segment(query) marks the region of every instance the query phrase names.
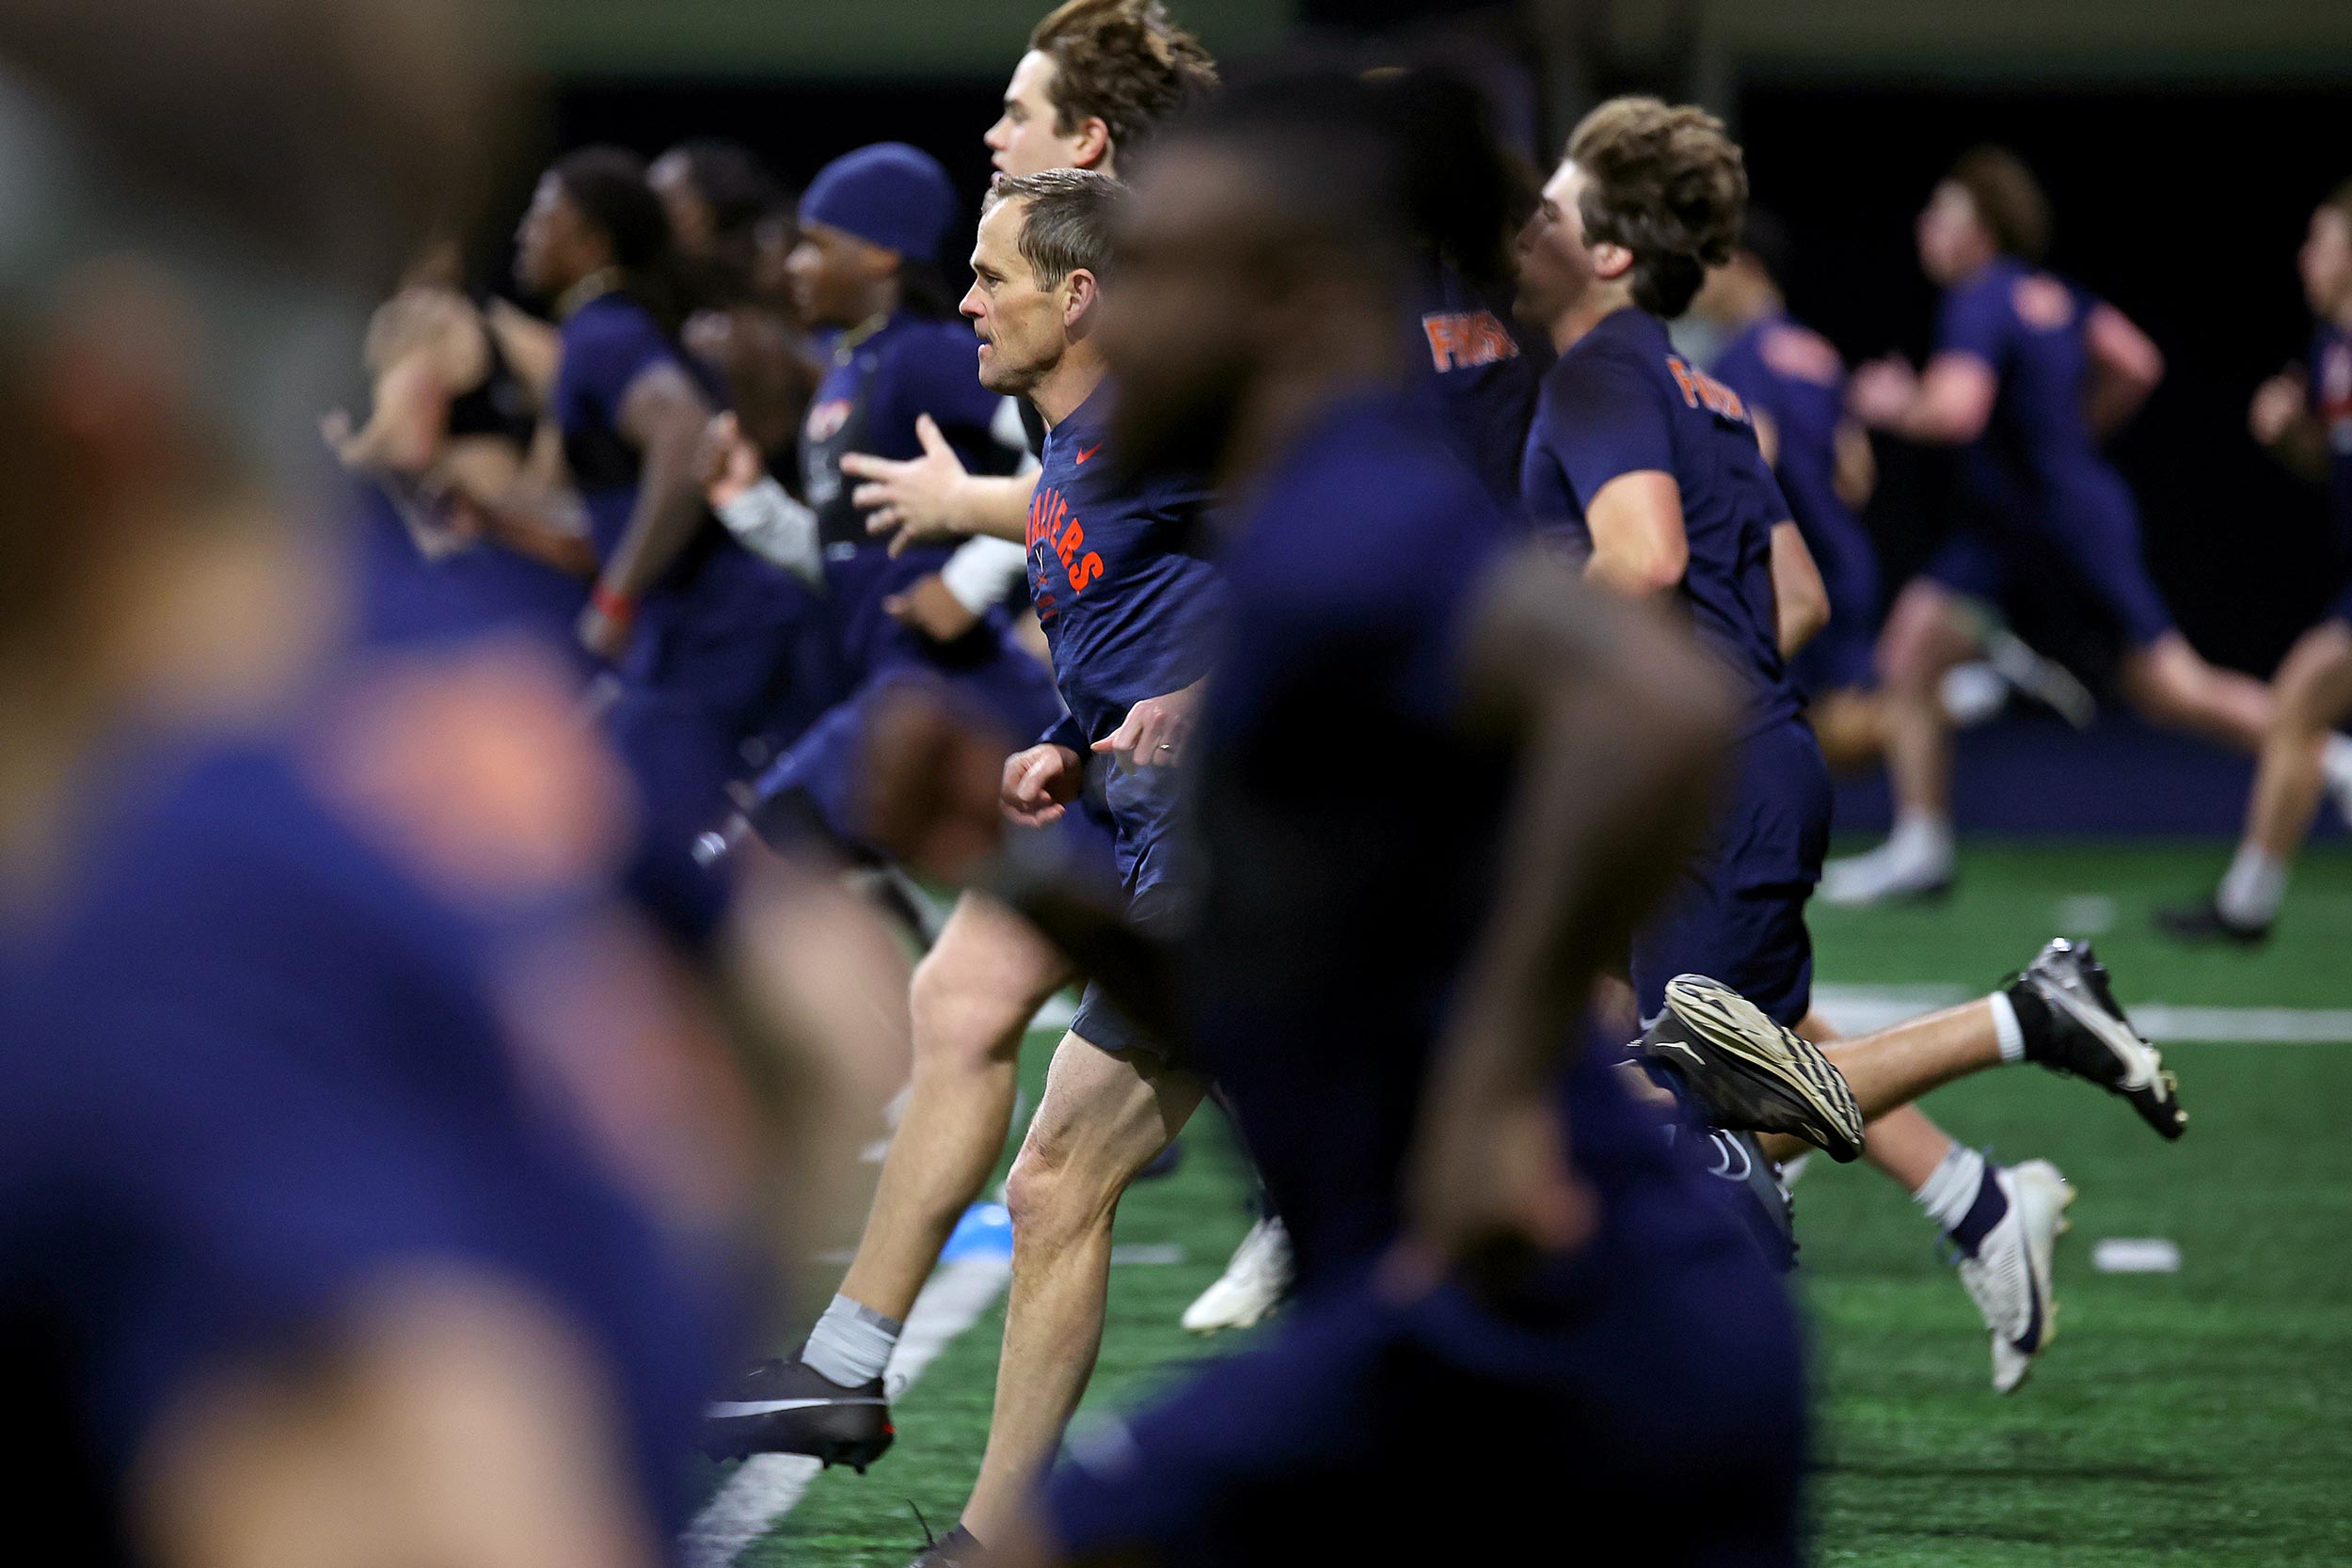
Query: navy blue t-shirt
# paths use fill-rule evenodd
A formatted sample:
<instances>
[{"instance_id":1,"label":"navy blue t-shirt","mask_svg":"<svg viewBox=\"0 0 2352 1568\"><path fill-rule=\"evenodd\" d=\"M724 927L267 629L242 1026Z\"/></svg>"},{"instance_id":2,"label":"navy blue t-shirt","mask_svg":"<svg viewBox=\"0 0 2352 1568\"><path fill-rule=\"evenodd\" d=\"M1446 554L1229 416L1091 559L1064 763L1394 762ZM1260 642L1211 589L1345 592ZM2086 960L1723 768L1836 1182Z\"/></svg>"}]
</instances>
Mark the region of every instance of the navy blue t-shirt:
<instances>
[{"instance_id":1,"label":"navy blue t-shirt","mask_svg":"<svg viewBox=\"0 0 2352 1568\"><path fill-rule=\"evenodd\" d=\"M1494 500L1510 512L1518 509L1520 462L1543 372L1550 359L1548 343L1518 337L1508 297L1491 298L1454 268L1440 264L1429 269L1421 286L1406 358L1415 367L1438 411L1439 433L1473 472Z\"/></svg>"},{"instance_id":2,"label":"navy blue t-shirt","mask_svg":"<svg viewBox=\"0 0 2352 1568\"><path fill-rule=\"evenodd\" d=\"M405 1269L453 1265L501 1276L565 1322L607 1371L644 1502L674 1531L692 1501L675 1467L692 1443L697 1402L715 1369L709 1280L615 1176L563 1090L574 1081L522 1041L515 1008L533 979L585 972L564 958L592 913L587 894L539 890L521 902L453 900L397 849L402 834L321 781L334 768L316 737L263 735L125 741L84 795L70 854L74 879L58 903L0 939L0 1332L45 1348L56 1410L10 1406L29 1440L88 1481L100 1513L155 1420L204 1371L251 1351L290 1351ZM588 1059L600 1048L591 1001L567 1043Z\"/></svg>"},{"instance_id":3,"label":"navy blue t-shirt","mask_svg":"<svg viewBox=\"0 0 2352 1568\"><path fill-rule=\"evenodd\" d=\"M1047 434L1026 530L1029 590L1051 651L1060 694L1089 744L1116 730L1135 703L1190 686L1205 673L1222 594L1217 574L1202 555L1201 515L1210 499L1204 482L1182 475L1115 476L1103 455L1107 387L1102 387Z\"/></svg>"},{"instance_id":4,"label":"navy blue t-shirt","mask_svg":"<svg viewBox=\"0 0 2352 1568\"><path fill-rule=\"evenodd\" d=\"M1749 695L1745 734L1795 717L1801 705L1778 647L1777 611L1771 572L1771 531L1792 514L1758 447L1751 418L1738 393L1692 366L1673 347L1661 322L1629 306L1608 315L1565 354L1546 376L1524 458L1521 485L1529 513L1539 528L1562 528L1583 552L1592 547L1585 509L1605 485L1625 474L1653 470L1673 476L1679 491L1690 560L1677 594L1701 638L1742 679Z\"/></svg>"},{"instance_id":5,"label":"navy blue t-shirt","mask_svg":"<svg viewBox=\"0 0 2352 1568\"><path fill-rule=\"evenodd\" d=\"M642 595L630 645L619 665L622 675L634 685L684 691L708 706L729 732L750 725L786 659L789 626L807 615L811 596L797 579L747 551L707 509L695 532L658 580ZM610 561L639 501L642 455L620 427L627 398L641 376L662 364L676 366L716 408L726 405L720 378L708 366L683 353L644 308L622 293L606 293L580 306L562 325L560 366L550 403L572 479L579 489L600 561Z\"/></svg>"},{"instance_id":6,"label":"navy blue t-shirt","mask_svg":"<svg viewBox=\"0 0 2352 1568\"><path fill-rule=\"evenodd\" d=\"M2322 424L2329 464L2330 488L2339 551L2352 562L2352 331L2333 323L2322 322L2314 334L2308 376L2311 412Z\"/></svg>"},{"instance_id":7,"label":"navy blue t-shirt","mask_svg":"<svg viewBox=\"0 0 2352 1568\"><path fill-rule=\"evenodd\" d=\"M1333 409L1236 503L1221 562L1232 596L1229 626L1196 739L1205 887L1186 979L1196 1060L1223 1085L1276 1208L1291 1228L1305 1290L1350 1275L1394 1237L1402 1213L1401 1182L1433 1049L1462 963L1491 911L1514 762L1461 723L1464 645L1478 588L1520 531L1430 432L1419 398L1378 394ZM1625 1225L1578 1266L1610 1267L1620 1246L1666 1245L1716 1223L1677 1196L1660 1126L1625 1100L1599 1052L1580 1050L1561 1087L1574 1158Z\"/></svg>"},{"instance_id":8,"label":"navy blue t-shirt","mask_svg":"<svg viewBox=\"0 0 2352 1568\"><path fill-rule=\"evenodd\" d=\"M1761 410L1771 420L1778 440L1773 474L1816 557L1833 554L1861 535L1861 525L1838 493L1836 483L1837 432L1845 418L1846 369L1837 350L1820 335L1775 309L1750 323L1724 348L1710 372L1739 394L1753 412Z\"/></svg>"},{"instance_id":9,"label":"navy blue t-shirt","mask_svg":"<svg viewBox=\"0 0 2352 1568\"><path fill-rule=\"evenodd\" d=\"M1971 356L1985 364L1997 378L1996 401L1986 429L1963 454L1963 471L1983 488L2016 495L2024 504L2058 522L2111 488L2113 471L2101 453L2088 420L2086 403L2092 370L2086 325L2097 302L2076 285L2004 255L1945 292L1937 324L1935 353Z\"/></svg>"}]
</instances>

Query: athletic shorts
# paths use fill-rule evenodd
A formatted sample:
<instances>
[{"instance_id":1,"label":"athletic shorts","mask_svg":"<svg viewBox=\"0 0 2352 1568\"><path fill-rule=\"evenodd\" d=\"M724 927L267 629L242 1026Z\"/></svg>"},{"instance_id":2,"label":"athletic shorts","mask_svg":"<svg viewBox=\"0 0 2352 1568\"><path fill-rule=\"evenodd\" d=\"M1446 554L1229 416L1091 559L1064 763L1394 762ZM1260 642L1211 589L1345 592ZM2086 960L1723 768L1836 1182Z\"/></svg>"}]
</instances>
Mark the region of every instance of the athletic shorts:
<instances>
[{"instance_id":1,"label":"athletic shorts","mask_svg":"<svg viewBox=\"0 0 2352 1568\"><path fill-rule=\"evenodd\" d=\"M1704 841L1631 948L1631 976L1643 1019L1653 1020L1663 1010L1665 984L1683 972L1704 974L1741 993L1779 1022L1792 1027L1809 1011L1813 952L1804 913L1826 855L1832 796L1826 767L1812 733L1801 721L1777 721L1740 744L1732 790Z\"/></svg>"},{"instance_id":2,"label":"athletic shorts","mask_svg":"<svg viewBox=\"0 0 2352 1568\"><path fill-rule=\"evenodd\" d=\"M2000 606L2022 576L2037 575L2063 581L2098 610L2120 641L2132 649L2146 648L2174 628L2174 619L2146 565L2136 508L2120 477L2109 472L2089 475L2056 498L2033 499L1981 479L1973 487L1971 516L1931 558L1921 574L1958 593Z\"/></svg>"},{"instance_id":3,"label":"athletic shorts","mask_svg":"<svg viewBox=\"0 0 2352 1568\"><path fill-rule=\"evenodd\" d=\"M1726 1227L1708 1249L1668 1269L1613 1262L1572 1310L1539 1323L1486 1311L1453 1287L1406 1308L1360 1283L1294 1304L1259 1347L1209 1366L1136 1417L1077 1431L1044 1492L1047 1521L1063 1553L1087 1560L1138 1556L1168 1568L1293 1568L1308 1562L1391 1562L1431 1557L1428 1543L1456 1543L1436 1561L1525 1562L1624 1558L1678 1568L1781 1568L1799 1563L1805 1396L1797 1325L1780 1279Z\"/></svg>"},{"instance_id":4,"label":"athletic shorts","mask_svg":"<svg viewBox=\"0 0 2352 1568\"><path fill-rule=\"evenodd\" d=\"M1122 1056L1134 1051L1144 1052L1173 1067L1185 1065L1180 1050L1136 1024L1100 986L1089 980L1071 1023L1069 1032L1112 1055ZM1180 936L1186 912L1185 891L1174 879L1164 879L1152 882L1130 897L1126 918L1143 932L1172 943Z\"/></svg>"}]
</instances>

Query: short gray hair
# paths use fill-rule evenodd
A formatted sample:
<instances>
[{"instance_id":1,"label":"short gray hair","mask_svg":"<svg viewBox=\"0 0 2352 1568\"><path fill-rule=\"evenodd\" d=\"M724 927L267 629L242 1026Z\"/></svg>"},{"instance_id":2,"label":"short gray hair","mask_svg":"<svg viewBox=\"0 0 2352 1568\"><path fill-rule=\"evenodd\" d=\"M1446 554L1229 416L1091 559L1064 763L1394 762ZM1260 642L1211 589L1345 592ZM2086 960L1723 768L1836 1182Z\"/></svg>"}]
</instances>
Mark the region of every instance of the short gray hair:
<instances>
[{"instance_id":1,"label":"short gray hair","mask_svg":"<svg viewBox=\"0 0 2352 1568\"><path fill-rule=\"evenodd\" d=\"M1026 203L1017 245L1041 288L1051 287L1076 270L1087 270L1102 279L1110 265L1118 214L1128 188L1115 177L1093 170L1057 169L996 181L988 195L985 211L1016 199Z\"/></svg>"}]
</instances>

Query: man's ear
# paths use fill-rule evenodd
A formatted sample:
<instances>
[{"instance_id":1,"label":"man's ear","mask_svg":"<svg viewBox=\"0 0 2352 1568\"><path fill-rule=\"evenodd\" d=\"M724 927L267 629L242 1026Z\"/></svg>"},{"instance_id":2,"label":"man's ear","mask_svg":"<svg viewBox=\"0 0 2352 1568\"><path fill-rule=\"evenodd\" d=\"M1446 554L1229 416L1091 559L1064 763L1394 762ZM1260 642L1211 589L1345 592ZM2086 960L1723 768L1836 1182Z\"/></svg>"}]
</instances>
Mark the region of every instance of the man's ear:
<instances>
[{"instance_id":1,"label":"man's ear","mask_svg":"<svg viewBox=\"0 0 2352 1568\"><path fill-rule=\"evenodd\" d=\"M1079 129L1072 155L1073 166L1082 169L1102 169L1109 162L1111 155L1111 136L1106 123L1099 117L1089 117Z\"/></svg>"},{"instance_id":2,"label":"man's ear","mask_svg":"<svg viewBox=\"0 0 2352 1568\"><path fill-rule=\"evenodd\" d=\"M1614 281L1623 277L1633 265L1633 253L1626 246L1611 242L1604 242L1591 245L1589 252L1595 276L1605 281Z\"/></svg>"},{"instance_id":3,"label":"man's ear","mask_svg":"<svg viewBox=\"0 0 2352 1568\"><path fill-rule=\"evenodd\" d=\"M1099 281L1090 270L1079 268L1073 270L1064 280L1063 314L1065 332L1073 336L1082 333L1092 325L1092 313L1100 299Z\"/></svg>"}]
</instances>

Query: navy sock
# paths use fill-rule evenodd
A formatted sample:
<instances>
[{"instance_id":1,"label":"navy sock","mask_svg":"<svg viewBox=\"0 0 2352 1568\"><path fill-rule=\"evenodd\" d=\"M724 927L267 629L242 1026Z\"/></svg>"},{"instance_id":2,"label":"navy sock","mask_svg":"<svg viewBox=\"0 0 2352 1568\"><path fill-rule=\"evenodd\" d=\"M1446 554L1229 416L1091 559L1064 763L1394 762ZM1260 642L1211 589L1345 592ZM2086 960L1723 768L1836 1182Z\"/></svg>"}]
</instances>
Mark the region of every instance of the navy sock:
<instances>
[{"instance_id":1,"label":"navy sock","mask_svg":"<svg viewBox=\"0 0 2352 1568\"><path fill-rule=\"evenodd\" d=\"M2009 1210L2009 1202L1996 1179L1997 1166L1987 1160L1978 1191L1965 1215L1947 1233L1957 1246L1973 1259L1985 1236L2005 1217Z\"/></svg>"}]
</instances>

